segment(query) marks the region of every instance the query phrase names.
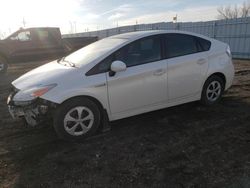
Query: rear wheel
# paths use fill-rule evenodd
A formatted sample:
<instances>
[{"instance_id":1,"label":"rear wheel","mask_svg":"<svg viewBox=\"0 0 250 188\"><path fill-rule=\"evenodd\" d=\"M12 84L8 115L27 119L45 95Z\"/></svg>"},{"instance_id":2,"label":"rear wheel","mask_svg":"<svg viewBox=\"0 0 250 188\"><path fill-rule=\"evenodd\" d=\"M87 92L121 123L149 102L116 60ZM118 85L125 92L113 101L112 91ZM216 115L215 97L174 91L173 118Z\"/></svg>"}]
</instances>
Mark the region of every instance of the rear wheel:
<instances>
[{"instance_id":1,"label":"rear wheel","mask_svg":"<svg viewBox=\"0 0 250 188\"><path fill-rule=\"evenodd\" d=\"M214 76L209 77L205 83L203 89L201 99L201 103L205 105L212 105L217 103L221 98L224 90L225 84L223 80L223 79L216 75L212 75Z\"/></svg>"},{"instance_id":2,"label":"rear wheel","mask_svg":"<svg viewBox=\"0 0 250 188\"><path fill-rule=\"evenodd\" d=\"M98 106L92 101L86 98L75 98L64 103L60 106L58 108L55 114L54 119L54 127L56 132L60 138L70 140L80 140L89 136L93 135L97 130L100 124L101 115Z\"/></svg>"},{"instance_id":3,"label":"rear wheel","mask_svg":"<svg viewBox=\"0 0 250 188\"><path fill-rule=\"evenodd\" d=\"M0 74L2 74L6 73L8 67L7 60L1 56L0 57Z\"/></svg>"}]
</instances>

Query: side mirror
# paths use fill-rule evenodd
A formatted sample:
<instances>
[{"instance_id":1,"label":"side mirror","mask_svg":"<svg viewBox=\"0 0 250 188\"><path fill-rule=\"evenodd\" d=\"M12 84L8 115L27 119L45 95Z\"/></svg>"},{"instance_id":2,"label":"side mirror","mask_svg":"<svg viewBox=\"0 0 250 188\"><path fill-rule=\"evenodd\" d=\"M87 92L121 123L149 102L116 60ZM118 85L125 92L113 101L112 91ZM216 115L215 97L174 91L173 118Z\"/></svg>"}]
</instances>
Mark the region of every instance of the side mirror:
<instances>
[{"instance_id":1,"label":"side mirror","mask_svg":"<svg viewBox=\"0 0 250 188\"><path fill-rule=\"evenodd\" d=\"M127 68L125 63L121 61L115 61L113 62L112 62L111 66L110 70L111 68L110 75L110 76L114 76L116 74L114 73L125 71L126 69Z\"/></svg>"}]
</instances>

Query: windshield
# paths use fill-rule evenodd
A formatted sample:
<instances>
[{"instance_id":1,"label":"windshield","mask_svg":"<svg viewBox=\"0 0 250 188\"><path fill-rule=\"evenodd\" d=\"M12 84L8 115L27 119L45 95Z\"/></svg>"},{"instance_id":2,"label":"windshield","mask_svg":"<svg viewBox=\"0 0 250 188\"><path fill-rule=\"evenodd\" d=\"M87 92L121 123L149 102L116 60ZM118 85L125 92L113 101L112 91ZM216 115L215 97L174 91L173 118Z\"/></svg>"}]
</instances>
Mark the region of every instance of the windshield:
<instances>
[{"instance_id":1,"label":"windshield","mask_svg":"<svg viewBox=\"0 0 250 188\"><path fill-rule=\"evenodd\" d=\"M74 64L76 67L80 67L89 63L103 55L109 51L119 46L125 42L127 41L125 39L117 38L106 38L91 44L69 55L62 59L62 61L70 62Z\"/></svg>"}]
</instances>

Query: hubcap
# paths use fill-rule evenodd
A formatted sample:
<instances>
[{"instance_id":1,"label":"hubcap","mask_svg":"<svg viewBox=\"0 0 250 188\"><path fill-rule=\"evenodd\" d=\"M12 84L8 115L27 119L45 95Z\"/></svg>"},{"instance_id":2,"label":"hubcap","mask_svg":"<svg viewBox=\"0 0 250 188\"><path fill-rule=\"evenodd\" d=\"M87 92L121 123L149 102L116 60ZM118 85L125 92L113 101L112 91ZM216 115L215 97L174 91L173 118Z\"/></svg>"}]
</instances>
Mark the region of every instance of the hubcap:
<instances>
[{"instance_id":1,"label":"hubcap","mask_svg":"<svg viewBox=\"0 0 250 188\"><path fill-rule=\"evenodd\" d=\"M220 96L221 92L221 86L220 82L216 81L212 81L214 82L211 82L207 88L207 93L206 91L207 97L207 99L212 102L216 101Z\"/></svg>"},{"instance_id":2,"label":"hubcap","mask_svg":"<svg viewBox=\"0 0 250 188\"><path fill-rule=\"evenodd\" d=\"M72 109L65 115L64 120L64 128L66 132L73 136L78 136L82 135L86 133L90 130L93 125L94 119L94 115L92 111L88 108L83 106L79 106Z\"/></svg>"},{"instance_id":3,"label":"hubcap","mask_svg":"<svg viewBox=\"0 0 250 188\"><path fill-rule=\"evenodd\" d=\"M1 72L4 68L4 64L2 63L0 63L0 70Z\"/></svg>"}]
</instances>

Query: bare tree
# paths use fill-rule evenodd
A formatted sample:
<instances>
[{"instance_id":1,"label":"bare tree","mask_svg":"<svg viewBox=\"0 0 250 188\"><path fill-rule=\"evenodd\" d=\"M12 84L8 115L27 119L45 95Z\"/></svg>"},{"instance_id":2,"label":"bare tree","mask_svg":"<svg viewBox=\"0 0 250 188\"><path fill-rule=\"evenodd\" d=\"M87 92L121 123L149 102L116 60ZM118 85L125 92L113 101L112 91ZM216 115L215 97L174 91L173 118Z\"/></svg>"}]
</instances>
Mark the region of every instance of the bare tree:
<instances>
[{"instance_id":1,"label":"bare tree","mask_svg":"<svg viewBox=\"0 0 250 188\"><path fill-rule=\"evenodd\" d=\"M244 2L242 6L242 10L241 11L242 17L246 17L250 16L250 1L246 2Z\"/></svg>"},{"instance_id":2,"label":"bare tree","mask_svg":"<svg viewBox=\"0 0 250 188\"><path fill-rule=\"evenodd\" d=\"M250 0L244 2L243 3L241 6L234 5L236 6L227 5L229 6L222 6L217 9L219 15L218 16L219 19L230 19L235 18L246 17L250 16Z\"/></svg>"}]
</instances>

